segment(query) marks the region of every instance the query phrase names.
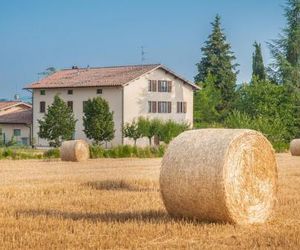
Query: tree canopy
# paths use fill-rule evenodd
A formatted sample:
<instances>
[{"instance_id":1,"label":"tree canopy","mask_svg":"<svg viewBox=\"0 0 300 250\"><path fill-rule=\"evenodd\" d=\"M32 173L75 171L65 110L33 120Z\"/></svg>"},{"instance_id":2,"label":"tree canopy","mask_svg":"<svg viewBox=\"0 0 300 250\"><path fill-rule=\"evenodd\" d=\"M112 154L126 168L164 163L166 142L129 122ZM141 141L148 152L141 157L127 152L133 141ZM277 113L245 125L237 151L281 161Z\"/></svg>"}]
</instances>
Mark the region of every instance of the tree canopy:
<instances>
[{"instance_id":1,"label":"tree canopy","mask_svg":"<svg viewBox=\"0 0 300 250\"><path fill-rule=\"evenodd\" d=\"M114 132L115 132L114 128L113 113L109 109L109 105L107 101L100 97L96 97L85 102L84 107L84 115L83 117L84 131L87 137L94 140L96 144L102 144L100 143L111 141L114 137Z\"/></svg>"},{"instance_id":2,"label":"tree canopy","mask_svg":"<svg viewBox=\"0 0 300 250\"><path fill-rule=\"evenodd\" d=\"M72 111L60 97L56 95L53 102L51 106L49 106L47 112L42 120L38 120L39 126L39 132L38 134L40 138L46 139L50 142L50 146L57 147L61 145L62 141L72 139L73 135L75 131L76 120Z\"/></svg>"},{"instance_id":3,"label":"tree canopy","mask_svg":"<svg viewBox=\"0 0 300 250\"><path fill-rule=\"evenodd\" d=\"M278 39L273 40L269 45L274 61L271 67L271 74L274 80L275 81L282 84L287 84L293 87L300 88L300 0L287 0L287 3L285 7L285 16L287 21L286 25L283 30Z\"/></svg>"}]
</instances>

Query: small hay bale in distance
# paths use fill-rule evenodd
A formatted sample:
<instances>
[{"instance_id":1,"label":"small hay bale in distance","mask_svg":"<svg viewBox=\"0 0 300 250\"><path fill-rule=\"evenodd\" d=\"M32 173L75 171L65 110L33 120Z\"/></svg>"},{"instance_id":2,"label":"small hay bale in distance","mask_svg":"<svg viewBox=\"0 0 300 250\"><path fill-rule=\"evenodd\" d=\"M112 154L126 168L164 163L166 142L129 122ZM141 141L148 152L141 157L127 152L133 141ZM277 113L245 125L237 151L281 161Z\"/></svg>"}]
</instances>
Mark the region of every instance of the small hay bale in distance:
<instances>
[{"instance_id":1,"label":"small hay bale in distance","mask_svg":"<svg viewBox=\"0 0 300 250\"><path fill-rule=\"evenodd\" d=\"M71 140L69 141L64 141L60 149L61 159L63 161L67 161L80 162L88 160L90 156L89 147L88 143L86 141L82 140Z\"/></svg>"},{"instance_id":2,"label":"small hay bale in distance","mask_svg":"<svg viewBox=\"0 0 300 250\"><path fill-rule=\"evenodd\" d=\"M292 156L300 156L300 139L295 139L291 141L290 146L290 151Z\"/></svg>"},{"instance_id":3,"label":"small hay bale in distance","mask_svg":"<svg viewBox=\"0 0 300 250\"><path fill-rule=\"evenodd\" d=\"M252 130L240 129L201 129L184 132L171 142L163 158L160 176L160 188L163 201L167 211L171 216L182 217L204 221L238 224L264 223L270 216L276 202L277 186L277 164L273 147L270 143L262 134Z\"/></svg>"}]
</instances>

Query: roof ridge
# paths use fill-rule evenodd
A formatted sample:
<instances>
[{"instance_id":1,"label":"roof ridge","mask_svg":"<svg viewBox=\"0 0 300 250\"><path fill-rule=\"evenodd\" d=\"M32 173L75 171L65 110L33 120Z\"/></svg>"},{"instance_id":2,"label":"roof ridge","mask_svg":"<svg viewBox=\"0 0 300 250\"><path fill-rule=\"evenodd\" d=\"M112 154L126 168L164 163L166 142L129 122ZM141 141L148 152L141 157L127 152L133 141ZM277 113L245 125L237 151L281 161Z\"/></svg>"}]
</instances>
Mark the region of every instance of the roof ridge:
<instances>
[{"instance_id":1,"label":"roof ridge","mask_svg":"<svg viewBox=\"0 0 300 250\"><path fill-rule=\"evenodd\" d=\"M79 67L75 69L69 68L64 68L59 71L69 70L73 70L88 69L93 69L110 68L115 68L132 67L145 67L154 66L152 67L156 66L156 67L161 65L163 64L158 63L155 63L151 64L132 64L124 65L108 66L104 66L88 67Z\"/></svg>"},{"instance_id":2,"label":"roof ridge","mask_svg":"<svg viewBox=\"0 0 300 250\"><path fill-rule=\"evenodd\" d=\"M0 103L4 103L15 102L23 102L20 100L8 100L6 101L0 101Z\"/></svg>"}]
</instances>

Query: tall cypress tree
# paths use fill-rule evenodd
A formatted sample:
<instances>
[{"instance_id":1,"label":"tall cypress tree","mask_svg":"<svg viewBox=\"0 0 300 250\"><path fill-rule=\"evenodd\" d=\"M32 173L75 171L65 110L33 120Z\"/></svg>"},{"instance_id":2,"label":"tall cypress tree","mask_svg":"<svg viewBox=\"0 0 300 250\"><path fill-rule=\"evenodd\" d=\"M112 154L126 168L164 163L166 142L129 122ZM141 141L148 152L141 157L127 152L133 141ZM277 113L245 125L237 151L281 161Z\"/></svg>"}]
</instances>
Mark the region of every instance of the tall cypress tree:
<instances>
[{"instance_id":1,"label":"tall cypress tree","mask_svg":"<svg viewBox=\"0 0 300 250\"><path fill-rule=\"evenodd\" d=\"M283 30L282 34L280 34L279 39L273 41L273 43L269 44L275 62L272 66L272 76L278 83L282 83L290 85L297 88L300 88L300 0L287 0L285 11L285 16L287 20L286 26Z\"/></svg>"},{"instance_id":2,"label":"tall cypress tree","mask_svg":"<svg viewBox=\"0 0 300 250\"><path fill-rule=\"evenodd\" d=\"M266 78L266 74L264 65L263 60L261 48L261 44L259 44L255 41L254 45L255 50L252 57L252 79L256 78L259 80L265 80Z\"/></svg>"},{"instance_id":3,"label":"tall cypress tree","mask_svg":"<svg viewBox=\"0 0 300 250\"><path fill-rule=\"evenodd\" d=\"M212 24L212 32L209 36L205 44L201 49L203 56L200 62L196 65L198 69L198 73L195 77L195 82L198 83L204 82L207 77L209 73L214 77L215 81L215 87L220 90L222 101L221 105L219 107L220 111L225 111L230 108L230 104L233 100L235 96L236 79L237 73L236 68L238 65L234 63L235 57L231 49L230 44L226 41L226 37L221 26L221 19L218 14Z\"/></svg>"}]
</instances>

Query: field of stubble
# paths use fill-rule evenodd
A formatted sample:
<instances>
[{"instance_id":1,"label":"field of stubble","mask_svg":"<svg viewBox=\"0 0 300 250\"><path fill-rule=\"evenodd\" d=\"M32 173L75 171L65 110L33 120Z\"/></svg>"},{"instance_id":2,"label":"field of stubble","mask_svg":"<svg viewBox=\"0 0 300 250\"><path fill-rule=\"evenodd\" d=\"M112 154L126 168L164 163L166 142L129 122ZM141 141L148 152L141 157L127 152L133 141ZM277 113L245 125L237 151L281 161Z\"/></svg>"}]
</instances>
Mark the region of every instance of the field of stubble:
<instances>
[{"instance_id":1,"label":"field of stubble","mask_svg":"<svg viewBox=\"0 0 300 250\"><path fill-rule=\"evenodd\" d=\"M109 159L91 160L85 163L72 163L36 161L0 161L0 249L99 249L128 248L149 249L168 248L212 249L230 248L243 249L248 248L295 249L300 248L300 157L292 157L287 154L278 154L279 170L279 203L276 209L276 215L273 221L263 225L247 226L239 226L192 222L172 219L166 213L160 198L158 182L160 159L135 159L113 160Z\"/></svg>"}]
</instances>

